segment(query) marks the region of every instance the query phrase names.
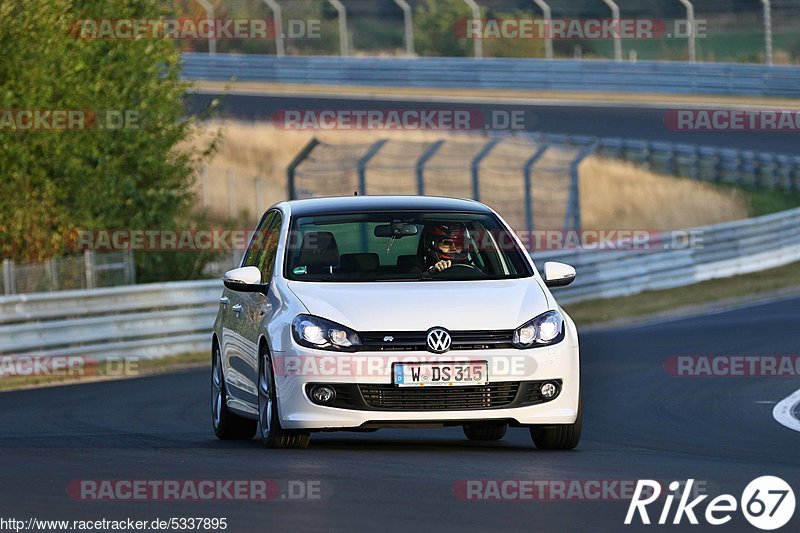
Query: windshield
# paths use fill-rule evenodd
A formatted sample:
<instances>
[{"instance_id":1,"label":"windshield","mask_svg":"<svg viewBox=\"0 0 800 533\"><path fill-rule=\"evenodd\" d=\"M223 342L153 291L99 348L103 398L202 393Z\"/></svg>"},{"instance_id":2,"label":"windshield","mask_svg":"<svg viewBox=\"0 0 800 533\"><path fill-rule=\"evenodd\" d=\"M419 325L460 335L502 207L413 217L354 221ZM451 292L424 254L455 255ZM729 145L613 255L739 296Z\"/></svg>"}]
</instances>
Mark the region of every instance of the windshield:
<instances>
[{"instance_id":1,"label":"windshield","mask_svg":"<svg viewBox=\"0 0 800 533\"><path fill-rule=\"evenodd\" d=\"M290 280L344 282L443 280L478 280L529 277L532 273L515 240L494 215L473 213L382 212L301 217L293 220L287 247L285 277Z\"/></svg>"}]
</instances>

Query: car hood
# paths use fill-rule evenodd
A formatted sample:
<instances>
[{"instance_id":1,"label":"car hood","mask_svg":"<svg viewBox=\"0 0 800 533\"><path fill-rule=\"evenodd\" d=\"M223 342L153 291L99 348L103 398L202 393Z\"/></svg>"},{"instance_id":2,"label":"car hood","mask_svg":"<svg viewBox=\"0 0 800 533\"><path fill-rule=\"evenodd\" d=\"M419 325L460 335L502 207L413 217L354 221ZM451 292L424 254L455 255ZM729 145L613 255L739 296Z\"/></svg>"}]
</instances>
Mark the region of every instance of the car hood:
<instances>
[{"instance_id":1,"label":"car hood","mask_svg":"<svg viewBox=\"0 0 800 533\"><path fill-rule=\"evenodd\" d=\"M513 329L548 309L548 298L534 277L509 280L471 281L377 282L353 283L287 282L289 288L299 299L311 314L332 320L359 331L424 331L435 326L458 330Z\"/></svg>"}]
</instances>

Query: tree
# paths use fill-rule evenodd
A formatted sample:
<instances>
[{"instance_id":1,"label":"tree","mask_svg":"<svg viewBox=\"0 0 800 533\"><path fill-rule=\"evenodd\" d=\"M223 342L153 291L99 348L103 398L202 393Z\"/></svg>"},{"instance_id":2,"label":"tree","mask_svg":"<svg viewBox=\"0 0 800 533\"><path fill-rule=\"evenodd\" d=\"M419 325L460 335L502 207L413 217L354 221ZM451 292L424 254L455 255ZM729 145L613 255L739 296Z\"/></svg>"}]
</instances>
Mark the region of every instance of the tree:
<instances>
[{"instance_id":1,"label":"tree","mask_svg":"<svg viewBox=\"0 0 800 533\"><path fill-rule=\"evenodd\" d=\"M158 0L22 0L0 3L0 131L0 256L18 261L39 261L65 252L75 229L114 228L158 229L173 226L192 204L190 188L199 154L185 147L193 131L193 121L184 117L183 98L188 85L180 80L180 57L173 42L163 39L108 40L76 38L76 21L88 19L155 19L163 15ZM84 125L68 132L57 128L20 130L20 110L43 113L60 111L81 112Z\"/></svg>"}]
</instances>

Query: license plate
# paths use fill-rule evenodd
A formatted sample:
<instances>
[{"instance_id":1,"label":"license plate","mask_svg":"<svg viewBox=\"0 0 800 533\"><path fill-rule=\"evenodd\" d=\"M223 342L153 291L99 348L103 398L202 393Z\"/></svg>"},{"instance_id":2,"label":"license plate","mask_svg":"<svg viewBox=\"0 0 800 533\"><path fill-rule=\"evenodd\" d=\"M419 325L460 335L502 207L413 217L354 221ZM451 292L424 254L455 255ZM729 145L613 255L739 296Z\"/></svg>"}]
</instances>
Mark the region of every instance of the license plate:
<instances>
[{"instance_id":1,"label":"license plate","mask_svg":"<svg viewBox=\"0 0 800 533\"><path fill-rule=\"evenodd\" d=\"M403 387L484 385L488 383L488 362L483 361L479 362L459 363L397 363L393 365L393 383L397 386Z\"/></svg>"}]
</instances>

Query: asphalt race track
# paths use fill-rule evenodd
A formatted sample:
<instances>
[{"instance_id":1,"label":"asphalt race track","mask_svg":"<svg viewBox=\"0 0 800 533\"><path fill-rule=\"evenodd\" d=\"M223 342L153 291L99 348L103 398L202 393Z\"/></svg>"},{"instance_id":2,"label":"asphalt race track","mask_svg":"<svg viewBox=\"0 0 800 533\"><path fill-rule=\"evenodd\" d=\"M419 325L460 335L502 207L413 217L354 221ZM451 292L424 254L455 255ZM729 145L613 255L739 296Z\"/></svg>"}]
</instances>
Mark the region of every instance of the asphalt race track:
<instances>
[{"instance_id":1,"label":"asphalt race track","mask_svg":"<svg viewBox=\"0 0 800 533\"><path fill-rule=\"evenodd\" d=\"M463 501L453 495L454 484L464 479L615 480L657 479L665 480L703 479L711 493L726 492L738 498L747 482L762 475L777 475L796 487L800 476L800 434L778 424L772 417L773 405L800 387L797 378L671 378L661 366L670 355L797 355L799 347L797 333L799 298L652 325L591 331L582 335L583 377L585 409L584 439L574 452L541 452L533 449L527 430L513 428L499 444L468 443L458 427L441 430L383 430L373 433L315 433L307 450L267 450L257 442L220 442L213 437L209 409L209 371L197 370L146 378L0 394L0 457L0 489L5 508L11 516L63 519L144 519L197 516L228 518L228 531L325 530L417 531L456 527L464 531L491 530L604 531L675 529L656 526L635 528L623 526L628 501L505 502ZM123 502L76 501L66 495L67 482L78 479L249 479L320 480L323 497L315 501ZM754 531L739 511L721 531ZM787 528L796 530L796 515ZM650 512L655 521L661 505Z\"/></svg>"},{"instance_id":2,"label":"asphalt race track","mask_svg":"<svg viewBox=\"0 0 800 533\"><path fill-rule=\"evenodd\" d=\"M496 112L504 113L521 112L524 119L524 130L601 137L611 137L703 145L724 148L733 148L791 155L796 155L800 134L796 131L749 132L741 131L675 131L666 126L663 117L673 109L681 108L680 104L670 107L631 104L631 105L610 104L594 105L577 102L566 104L538 103L523 104L515 103L458 103L456 98L450 103L437 103L423 100L371 98L325 97L315 95L303 96L278 96L234 93L222 96L220 107L221 115L244 120L259 121L269 120L276 112L288 110L428 110L439 109L478 110L487 121ZM192 93L187 96L187 110L192 113L201 112L219 94L205 93ZM706 110L714 106L695 106Z\"/></svg>"}]
</instances>

